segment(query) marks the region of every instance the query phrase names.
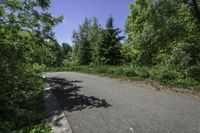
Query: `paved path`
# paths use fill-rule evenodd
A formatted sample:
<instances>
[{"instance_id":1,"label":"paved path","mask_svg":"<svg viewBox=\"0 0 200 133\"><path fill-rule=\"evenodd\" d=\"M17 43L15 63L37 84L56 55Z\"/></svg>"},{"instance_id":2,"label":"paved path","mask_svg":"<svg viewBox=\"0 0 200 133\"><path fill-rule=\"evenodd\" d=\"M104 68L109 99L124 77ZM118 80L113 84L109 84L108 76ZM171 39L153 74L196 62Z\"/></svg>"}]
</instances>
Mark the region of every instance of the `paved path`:
<instances>
[{"instance_id":1,"label":"paved path","mask_svg":"<svg viewBox=\"0 0 200 133\"><path fill-rule=\"evenodd\" d=\"M56 97L59 104L69 122L73 133L200 133L200 100L185 96L179 96L172 94L156 91L133 84L94 75L84 74L69 72L61 72L59 73L47 73L47 81Z\"/></svg>"}]
</instances>

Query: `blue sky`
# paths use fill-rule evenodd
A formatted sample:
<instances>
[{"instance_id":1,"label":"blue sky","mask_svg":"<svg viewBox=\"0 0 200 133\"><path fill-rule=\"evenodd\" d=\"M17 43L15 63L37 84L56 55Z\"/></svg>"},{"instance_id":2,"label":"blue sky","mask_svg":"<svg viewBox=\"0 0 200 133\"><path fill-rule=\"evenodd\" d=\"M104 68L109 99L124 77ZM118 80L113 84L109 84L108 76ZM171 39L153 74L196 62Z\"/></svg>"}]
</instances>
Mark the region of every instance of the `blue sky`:
<instances>
[{"instance_id":1,"label":"blue sky","mask_svg":"<svg viewBox=\"0 0 200 133\"><path fill-rule=\"evenodd\" d=\"M113 15L114 21L115 26L121 28L122 30L124 29L126 17L129 15L130 11L128 7L128 3L133 2L133 0L52 0L52 6L49 10L53 15L54 16L64 15L64 20L62 23L55 27L54 32L56 33L56 37L59 43L66 42L71 44L72 43L71 39L72 33L73 30L78 28L78 25L82 24L84 20L85 16L86 17L92 18L94 16L98 18L99 22L102 26L105 26L106 21L109 16L109 15Z\"/></svg>"}]
</instances>

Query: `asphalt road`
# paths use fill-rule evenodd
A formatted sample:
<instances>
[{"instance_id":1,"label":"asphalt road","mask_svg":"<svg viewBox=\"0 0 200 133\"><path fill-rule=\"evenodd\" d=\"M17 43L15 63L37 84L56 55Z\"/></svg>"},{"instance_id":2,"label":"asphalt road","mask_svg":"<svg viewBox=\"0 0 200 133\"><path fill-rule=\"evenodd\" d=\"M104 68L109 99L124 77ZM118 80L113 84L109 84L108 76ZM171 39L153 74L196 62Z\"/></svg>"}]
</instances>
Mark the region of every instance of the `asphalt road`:
<instances>
[{"instance_id":1,"label":"asphalt road","mask_svg":"<svg viewBox=\"0 0 200 133\"><path fill-rule=\"evenodd\" d=\"M57 99L59 104L67 117L73 133L200 133L200 100L185 96L178 96L174 94L156 91L135 84L123 82L118 80L102 77L95 75L84 74L69 72L62 72L60 73L47 73L47 81L50 85Z\"/></svg>"}]
</instances>

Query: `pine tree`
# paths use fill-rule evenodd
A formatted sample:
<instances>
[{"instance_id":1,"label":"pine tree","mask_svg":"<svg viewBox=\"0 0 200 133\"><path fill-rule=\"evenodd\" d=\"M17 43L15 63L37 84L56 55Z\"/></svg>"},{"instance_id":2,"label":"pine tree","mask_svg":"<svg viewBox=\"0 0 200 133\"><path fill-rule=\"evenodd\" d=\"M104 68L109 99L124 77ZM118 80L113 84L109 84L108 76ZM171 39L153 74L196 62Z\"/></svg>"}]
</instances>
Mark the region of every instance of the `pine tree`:
<instances>
[{"instance_id":1,"label":"pine tree","mask_svg":"<svg viewBox=\"0 0 200 133\"><path fill-rule=\"evenodd\" d=\"M85 18L84 22L81 26L80 24L78 31L74 31L73 36L73 41L75 45L77 53L79 59L79 63L82 65L87 65L91 63L92 59L92 48L91 44L88 39L89 33L89 31L91 27L91 20L87 18Z\"/></svg>"},{"instance_id":2,"label":"pine tree","mask_svg":"<svg viewBox=\"0 0 200 133\"><path fill-rule=\"evenodd\" d=\"M98 48L98 54L100 61L100 63L105 64L112 65L116 65L120 63L121 57L120 51L121 43L120 41L124 38L124 36L120 36L121 30L118 28L114 28L113 22L113 18L110 16L107 21L106 27L107 28L103 30L101 34L101 42Z\"/></svg>"},{"instance_id":3,"label":"pine tree","mask_svg":"<svg viewBox=\"0 0 200 133\"><path fill-rule=\"evenodd\" d=\"M98 46L100 45L101 41L101 33L102 29L100 25L99 23L98 25L98 20L95 16L92 20L92 24L90 29L89 32L88 40L92 46L92 63L95 64L99 64L98 59L99 61L98 56Z\"/></svg>"}]
</instances>

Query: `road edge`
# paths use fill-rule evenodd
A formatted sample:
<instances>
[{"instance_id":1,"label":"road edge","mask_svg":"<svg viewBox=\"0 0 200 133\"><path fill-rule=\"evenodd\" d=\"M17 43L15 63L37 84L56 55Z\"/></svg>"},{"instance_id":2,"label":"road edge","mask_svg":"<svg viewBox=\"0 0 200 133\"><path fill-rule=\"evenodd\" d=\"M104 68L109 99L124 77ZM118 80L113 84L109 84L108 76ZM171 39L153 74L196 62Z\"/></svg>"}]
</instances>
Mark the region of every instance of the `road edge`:
<instances>
[{"instance_id":1,"label":"road edge","mask_svg":"<svg viewBox=\"0 0 200 133\"><path fill-rule=\"evenodd\" d=\"M47 115L47 119L46 121L48 125L52 128L52 132L55 133L73 133L68 120L67 117L64 112L61 108L58 102L56 97L53 92L52 93L51 87L47 87L46 86L44 95L45 97L45 112Z\"/></svg>"},{"instance_id":2,"label":"road edge","mask_svg":"<svg viewBox=\"0 0 200 133\"><path fill-rule=\"evenodd\" d=\"M86 74L91 75L98 76L102 77L116 80L124 82L133 84L144 87L150 89L154 91L163 92L173 94L180 96L186 96L197 99L200 99L200 91L192 89L184 88L185 87L176 86L165 84L161 82L154 80L142 78L129 77L123 76L114 76L101 73L93 73L77 71L60 71L56 72L51 71L53 72L45 72L48 73L59 73L68 72L73 73Z\"/></svg>"}]
</instances>

